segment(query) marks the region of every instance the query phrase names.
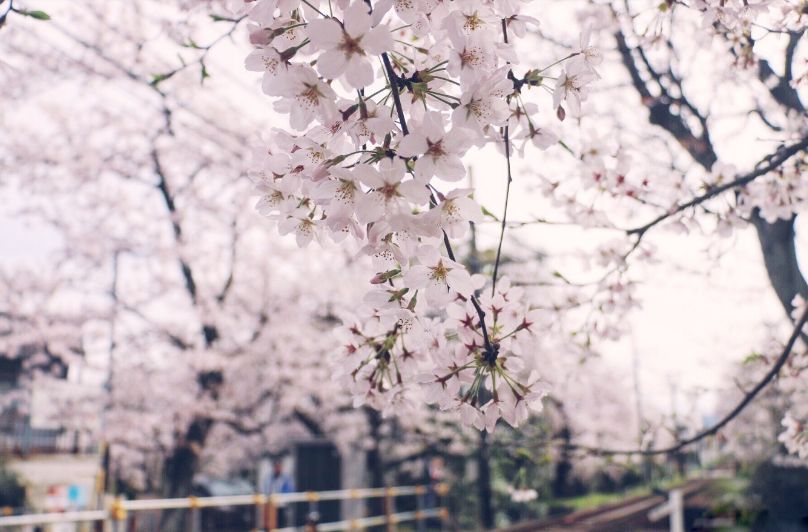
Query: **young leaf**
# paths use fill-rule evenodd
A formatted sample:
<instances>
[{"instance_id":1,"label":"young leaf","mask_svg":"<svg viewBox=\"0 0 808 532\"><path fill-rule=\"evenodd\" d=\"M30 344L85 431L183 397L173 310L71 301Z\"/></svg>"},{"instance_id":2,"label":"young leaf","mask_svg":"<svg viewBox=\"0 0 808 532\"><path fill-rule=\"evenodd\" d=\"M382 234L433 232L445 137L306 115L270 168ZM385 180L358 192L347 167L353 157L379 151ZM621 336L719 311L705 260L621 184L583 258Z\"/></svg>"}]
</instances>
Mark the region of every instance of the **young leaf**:
<instances>
[{"instance_id":1,"label":"young leaf","mask_svg":"<svg viewBox=\"0 0 808 532\"><path fill-rule=\"evenodd\" d=\"M20 9L15 11L20 14L26 16L39 20L50 20L51 17L45 12L40 10L30 10L32 11Z\"/></svg>"}]
</instances>

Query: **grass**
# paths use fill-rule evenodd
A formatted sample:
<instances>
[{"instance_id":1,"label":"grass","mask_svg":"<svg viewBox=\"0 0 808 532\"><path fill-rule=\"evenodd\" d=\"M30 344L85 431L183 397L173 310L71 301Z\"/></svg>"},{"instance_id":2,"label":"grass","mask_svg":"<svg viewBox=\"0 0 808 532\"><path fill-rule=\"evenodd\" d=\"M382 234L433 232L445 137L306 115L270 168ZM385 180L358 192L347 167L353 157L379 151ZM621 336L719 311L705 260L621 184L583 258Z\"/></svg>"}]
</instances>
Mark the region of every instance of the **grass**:
<instances>
[{"instance_id":1,"label":"grass","mask_svg":"<svg viewBox=\"0 0 808 532\"><path fill-rule=\"evenodd\" d=\"M626 499L650 494L653 488L657 488L663 490L668 490L682 483L685 479L681 477L677 476L656 481L653 486L643 485L635 486L624 491L612 492L595 492L579 496L566 498L561 498L553 500L551 504L572 508L575 511L590 509L620 501Z\"/></svg>"},{"instance_id":2,"label":"grass","mask_svg":"<svg viewBox=\"0 0 808 532\"><path fill-rule=\"evenodd\" d=\"M627 498L650 494L651 489L646 486L638 486L622 492L602 493L597 492L575 497L554 499L553 504L559 505L571 508L576 511L594 508L619 501Z\"/></svg>"}]
</instances>

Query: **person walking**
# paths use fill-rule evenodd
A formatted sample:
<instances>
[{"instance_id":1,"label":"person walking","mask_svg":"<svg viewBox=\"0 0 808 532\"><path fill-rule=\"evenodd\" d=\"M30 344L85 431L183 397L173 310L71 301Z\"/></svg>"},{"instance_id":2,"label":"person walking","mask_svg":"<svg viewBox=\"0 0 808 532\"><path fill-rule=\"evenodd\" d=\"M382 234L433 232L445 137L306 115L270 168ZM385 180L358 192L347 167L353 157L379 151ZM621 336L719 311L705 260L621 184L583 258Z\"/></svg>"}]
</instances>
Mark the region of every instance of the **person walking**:
<instances>
[{"instance_id":1,"label":"person walking","mask_svg":"<svg viewBox=\"0 0 808 532\"><path fill-rule=\"evenodd\" d=\"M274 459L272 463L272 471L266 478L264 482L262 491L264 495L291 493L295 491L294 478L284 471L283 462L281 459ZM284 502L277 503L277 525L279 529L290 525L291 520L291 515L287 511L289 506Z\"/></svg>"}]
</instances>

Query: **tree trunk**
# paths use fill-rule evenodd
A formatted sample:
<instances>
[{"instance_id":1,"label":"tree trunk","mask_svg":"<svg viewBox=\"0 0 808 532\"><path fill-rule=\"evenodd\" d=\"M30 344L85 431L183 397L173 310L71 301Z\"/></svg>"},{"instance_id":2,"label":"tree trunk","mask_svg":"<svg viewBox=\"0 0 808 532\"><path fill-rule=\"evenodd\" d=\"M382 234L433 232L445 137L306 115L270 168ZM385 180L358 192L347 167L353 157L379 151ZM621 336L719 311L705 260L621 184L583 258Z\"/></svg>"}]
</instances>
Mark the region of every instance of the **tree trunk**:
<instances>
[{"instance_id":1,"label":"tree trunk","mask_svg":"<svg viewBox=\"0 0 808 532\"><path fill-rule=\"evenodd\" d=\"M213 423L209 418L195 418L190 424L183 441L179 443L164 463L164 475L162 497L167 498L177 498L190 496L194 477L199 467L199 456ZM162 513L160 524L160 530L164 532L181 532L187 529L189 515L186 510L167 510Z\"/></svg>"},{"instance_id":2,"label":"tree trunk","mask_svg":"<svg viewBox=\"0 0 808 532\"><path fill-rule=\"evenodd\" d=\"M372 408L366 408L365 410L369 425L371 438L373 442L373 447L366 453L366 466L370 476L370 481L371 487L376 488L385 487L384 474L384 463L380 447L381 441L381 437L380 430L382 422L381 416L379 412ZM384 498L376 497L368 500L368 515L373 516L381 515L385 513L384 502Z\"/></svg>"},{"instance_id":3,"label":"tree trunk","mask_svg":"<svg viewBox=\"0 0 808 532\"><path fill-rule=\"evenodd\" d=\"M760 243L766 269L772 286L784 309L789 313L793 310L792 305L793 298L798 294L808 298L808 285L801 273L797 259L794 226L796 215L787 220L779 220L773 223L768 223L760 217L759 212L754 211L752 220L757 232Z\"/></svg>"},{"instance_id":4,"label":"tree trunk","mask_svg":"<svg viewBox=\"0 0 808 532\"><path fill-rule=\"evenodd\" d=\"M572 465L570 449L571 439L571 431L566 424L560 430L558 436L562 439L562 443L559 459L555 466L555 473L552 486L553 495L558 498L572 495L569 490L570 474L572 471Z\"/></svg>"},{"instance_id":5,"label":"tree trunk","mask_svg":"<svg viewBox=\"0 0 808 532\"><path fill-rule=\"evenodd\" d=\"M478 464L478 493L480 513L480 520L481 524L484 529L490 529L494 527L494 518L493 493L491 480L490 457L490 450L487 438L487 432L481 430L477 460Z\"/></svg>"}]
</instances>

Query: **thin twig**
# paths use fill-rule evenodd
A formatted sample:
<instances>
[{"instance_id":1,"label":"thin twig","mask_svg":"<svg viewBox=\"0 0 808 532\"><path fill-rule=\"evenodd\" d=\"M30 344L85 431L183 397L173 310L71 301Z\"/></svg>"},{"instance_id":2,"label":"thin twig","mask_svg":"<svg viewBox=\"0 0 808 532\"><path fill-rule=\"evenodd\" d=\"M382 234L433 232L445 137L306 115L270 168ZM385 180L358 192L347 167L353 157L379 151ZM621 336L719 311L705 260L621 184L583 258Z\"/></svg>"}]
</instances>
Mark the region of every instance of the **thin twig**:
<instances>
[{"instance_id":1,"label":"thin twig","mask_svg":"<svg viewBox=\"0 0 808 532\"><path fill-rule=\"evenodd\" d=\"M803 152L808 146L808 135L800 141L787 147L782 147L776 152L760 161L754 170L727 183L715 187L685 203L681 204L643 225L626 231L628 235L642 235L651 228L663 221L689 208L694 207L726 191L747 185L759 177L778 168L790 158L795 155Z\"/></svg>"},{"instance_id":2,"label":"thin twig","mask_svg":"<svg viewBox=\"0 0 808 532\"><path fill-rule=\"evenodd\" d=\"M503 131L505 147L507 174L507 179L505 196L503 214L501 222L500 234L492 277L492 297L495 293L502 248L507 222L507 215L509 203L509 197L512 180L510 148L509 126L506 124ZM503 37L506 44L508 43L508 37L506 20L502 19L502 25Z\"/></svg>"}]
</instances>

